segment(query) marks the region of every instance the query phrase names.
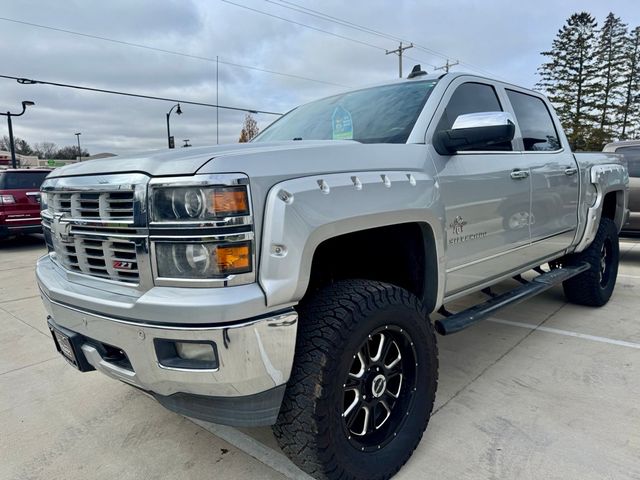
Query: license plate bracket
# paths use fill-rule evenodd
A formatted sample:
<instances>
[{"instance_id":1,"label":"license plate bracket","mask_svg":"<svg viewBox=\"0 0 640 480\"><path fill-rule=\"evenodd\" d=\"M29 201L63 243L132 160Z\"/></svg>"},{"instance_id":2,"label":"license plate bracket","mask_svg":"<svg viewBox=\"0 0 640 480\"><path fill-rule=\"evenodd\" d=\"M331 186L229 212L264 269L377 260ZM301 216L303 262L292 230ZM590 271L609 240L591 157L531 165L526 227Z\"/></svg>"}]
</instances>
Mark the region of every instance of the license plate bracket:
<instances>
[{"instance_id":1,"label":"license plate bracket","mask_svg":"<svg viewBox=\"0 0 640 480\"><path fill-rule=\"evenodd\" d=\"M95 370L94 368L87 360L82 351L81 347L85 340L81 335L66 329L54 323L50 316L47 323L57 350L67 362L77 369L83 372Z\"/></svg>"}]
</instances>

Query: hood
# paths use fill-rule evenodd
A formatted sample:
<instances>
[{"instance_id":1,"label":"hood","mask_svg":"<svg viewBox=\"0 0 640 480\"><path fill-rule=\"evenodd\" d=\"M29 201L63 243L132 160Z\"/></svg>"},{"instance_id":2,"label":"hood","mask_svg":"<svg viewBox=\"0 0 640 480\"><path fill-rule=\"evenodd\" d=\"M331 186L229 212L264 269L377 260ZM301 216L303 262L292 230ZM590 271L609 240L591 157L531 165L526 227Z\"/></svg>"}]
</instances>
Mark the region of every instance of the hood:
<instances>
[{"instance_id":1,"label":"hood","mask_svg":"<svg viewBox=\"0 0 640 480\"><path fill-rule=\"evenodd\" d=\"M72 164L55 170L50 174L49 179L54 177L137 172L155 176L193 175L206 164L215 158L240 155L265 153L277 151L302 149L321 146L336 145L335 141L286 141L288 142L254 143L246 143L200 147L181 148L151 151L129 156L104 158ZM357 142L339 142L345 144L353 144Z\"/></svg>"}]
</instances>

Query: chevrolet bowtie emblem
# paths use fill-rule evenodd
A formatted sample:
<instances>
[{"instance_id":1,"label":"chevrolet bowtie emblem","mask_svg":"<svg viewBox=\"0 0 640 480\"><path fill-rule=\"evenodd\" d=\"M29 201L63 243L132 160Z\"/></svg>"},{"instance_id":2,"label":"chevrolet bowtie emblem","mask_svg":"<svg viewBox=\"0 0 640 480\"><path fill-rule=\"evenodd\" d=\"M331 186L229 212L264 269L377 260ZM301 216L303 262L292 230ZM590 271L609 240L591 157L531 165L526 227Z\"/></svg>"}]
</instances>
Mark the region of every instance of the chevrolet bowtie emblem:
<instances>
[{"instance_id":1,"label":"chevrolet bowtie emblem","mask_svg":"<svg viewBox=\"0 0 640 480\"><path fill-rule=\"evenodd\" d=\"M71 228L71 224L64 219L62 215L56 215L53 219L51 226L52 235L56 236L60 241L65 242L69 240Z\"/></svg>"}]
</instances>

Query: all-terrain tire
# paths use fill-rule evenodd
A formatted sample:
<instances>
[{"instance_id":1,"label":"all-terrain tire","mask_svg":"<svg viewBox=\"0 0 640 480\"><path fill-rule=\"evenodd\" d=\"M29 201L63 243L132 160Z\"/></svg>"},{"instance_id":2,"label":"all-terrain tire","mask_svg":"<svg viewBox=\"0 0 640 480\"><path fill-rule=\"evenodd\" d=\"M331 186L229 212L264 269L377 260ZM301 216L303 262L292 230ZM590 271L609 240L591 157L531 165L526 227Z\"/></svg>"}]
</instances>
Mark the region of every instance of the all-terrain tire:
<instances>
[{"instance_id":1,"label":"all-terrain tire","mask_svg":"<svg viewBox=\"0 0 640 480\"><path fill-rule=\"evenodd\" d=\"M571 302L582 305L599 307L604 305L609 301L614 289L618 272L619 254L618 232L615 224L611 219L602 218L595 238L589 247L582 252L569 255L562 260L563 264L567 266L574 266L586 262L590 265L590 269L564 282L563 287L566 298Z\"/></svg>"},{"instance_id":2,"label":"all-terrain tire","mask_svg":"<svg viewBox=\"0 0 640 480\"><path fill-rule=\"evenodd\" d=\"M318 479L389 479L406 463L420 441L432 411L437 385L437 346L433 329L423 305L414 295L394 285L364 280L349 280L338 282L320 291L297 309L300 316L294 365L277 422L273 430L281 448L301 469ZM379 401L389 395L393 388L397 388L397 398L387 417L377 415L379 404L369 408L374 423L363 412L367 402ZM349 414L345 408L349 387L357 373L362 378L358 393L361 402ZM392 382L397 383L386 370L386 361L404 367L399 388L390 386ZM372 381L366 382L368 370L361 373L354 365L361 357L371 359ZM351 431L347 417L363 424L362 433L371 425L371 433L359 436ZM390 352L393 344L402 355L401 364ZM389 375L384 382L380 380L379 370ZM388 346L382 360L383 342ZM376 427L379 418L385 418L380 427Z\"/></svg>"}]
</instances>

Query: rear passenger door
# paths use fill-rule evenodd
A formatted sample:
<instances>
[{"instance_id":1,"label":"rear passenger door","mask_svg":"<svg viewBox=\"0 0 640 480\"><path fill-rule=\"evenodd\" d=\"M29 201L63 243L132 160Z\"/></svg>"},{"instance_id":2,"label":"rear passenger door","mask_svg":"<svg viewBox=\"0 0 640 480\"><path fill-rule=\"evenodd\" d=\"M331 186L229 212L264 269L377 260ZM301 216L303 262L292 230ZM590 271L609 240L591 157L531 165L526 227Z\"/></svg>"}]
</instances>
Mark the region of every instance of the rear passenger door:
<instances>
[{"instance_id":1,"label":"rear passenger door","mask_svg":"<svg viewBox=\"0 0 640 480\"><path fill-rule=\"evenodd\" d=\"M526 163L531 173L531 182L532 196L530 224L532 246L528 252L529 260L534 262L562 251L572 243L577 225L577 217L579 193L579 178L576 160L571 151L564 149L555 122L544 100L530 93L507 88L506 93L516 118L521 136L518 142Z\"/></svg>"},{"instance_id":2,"label":"rear passenger door","mask_svg":"<svg viewBox=\"0 0 640 480\"><path fill-rule=\"evenodd\" d=\"M439 155L429 140L429 149L437 172L446 236L446 270L447 274L446 295L453 295L463 290L477 286L518 268L524 264L522 250L529 246L530 180L526 162L520 152L515 151L511 142L489 146L481 150L464 150L452 155ZM427 138L431 140L437 131L450 129L458 116L470 113L504 111L504 99L499 96L497 87L491 82L471 77L459 77L453 81L446 91L427 132Z\"/></svg>"}]
</instances>

